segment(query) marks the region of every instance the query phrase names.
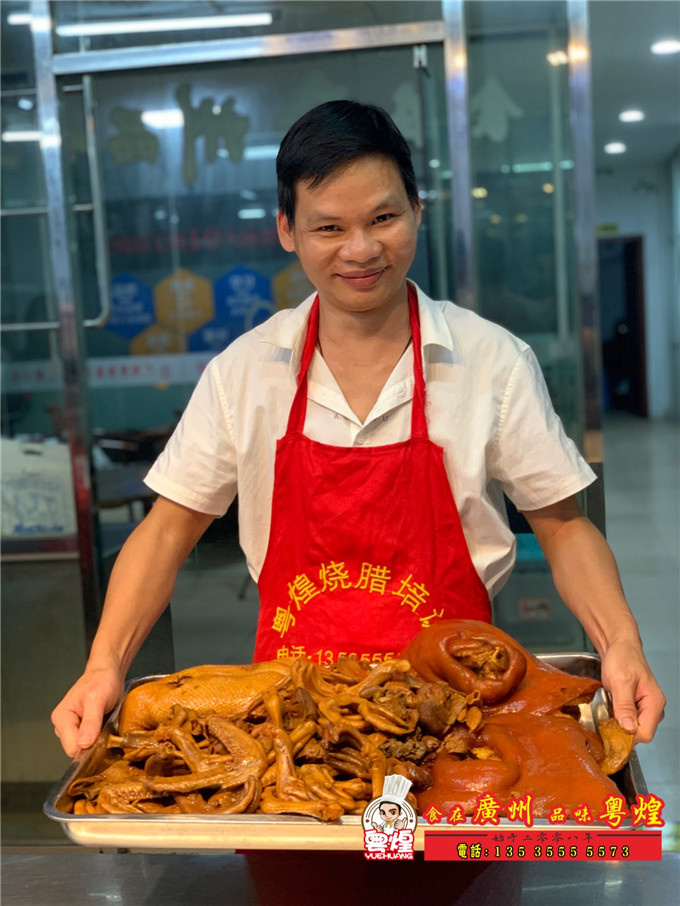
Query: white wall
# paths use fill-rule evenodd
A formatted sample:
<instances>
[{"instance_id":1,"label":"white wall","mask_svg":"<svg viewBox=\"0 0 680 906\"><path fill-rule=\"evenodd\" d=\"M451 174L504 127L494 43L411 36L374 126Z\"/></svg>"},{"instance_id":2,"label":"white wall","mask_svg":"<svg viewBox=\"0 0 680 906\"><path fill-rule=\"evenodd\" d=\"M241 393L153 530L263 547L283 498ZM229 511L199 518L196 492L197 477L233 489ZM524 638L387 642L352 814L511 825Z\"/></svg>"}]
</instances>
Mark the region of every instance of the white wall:
<instances>
[{"instance_id":1,"label":"white wall","mask_svg":"<svg viewBox=\"0 0 680 906\"><path fill-rule=\"evenodd\" d=\"M613 164L611 173L598 173L596 180L596 215L598 224L618 224L618 232L605 235L643 236L645 315L648 404L650 418L678 418L677 358L678 326L678 294L675 257L678 253L678 233L674 241L673 212L680 202L680 150L676 156L677 177L673 178L674 171L670 162L665 166L631 167Z\"/></svg>"}]
</instances>

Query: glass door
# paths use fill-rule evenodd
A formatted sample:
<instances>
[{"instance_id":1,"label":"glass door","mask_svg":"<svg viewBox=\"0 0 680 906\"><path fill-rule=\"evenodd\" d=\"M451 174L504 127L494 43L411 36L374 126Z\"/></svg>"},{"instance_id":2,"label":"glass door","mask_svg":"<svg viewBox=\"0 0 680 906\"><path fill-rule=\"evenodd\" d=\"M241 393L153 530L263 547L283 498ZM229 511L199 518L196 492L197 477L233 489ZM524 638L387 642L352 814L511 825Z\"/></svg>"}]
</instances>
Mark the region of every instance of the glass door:
<instances>
[{"instance_id":1,"label":"glass door","mask_svg":"<svg viewBox=\"0 0 680 906\"><path fill-rule=\"evenodd\" d=\"M66 151L73 173L89 165L95 213L78 235L78 262L83 296L94 309L98 293L107 292L106 317L85 335L93 448L94 484L105 578L121 545L153 501L141 479L171 434L207 361L231 341L279 309L300 303L312 289L295 258L280 249L275 222L277 203L275 159L281 139L293 121L312 106L334 98L352 98L385 107L411 144L424 212L423 225L411 276L434 297L451 297L453 290L449 156L447 138L442 45L403 46L92 75L84 78L85 130L65 129ZM171 607L176 664L251 660L257 614L257 593L237 544L237 504L210 528L181 573Z\"/></svg>"}]
</instances>

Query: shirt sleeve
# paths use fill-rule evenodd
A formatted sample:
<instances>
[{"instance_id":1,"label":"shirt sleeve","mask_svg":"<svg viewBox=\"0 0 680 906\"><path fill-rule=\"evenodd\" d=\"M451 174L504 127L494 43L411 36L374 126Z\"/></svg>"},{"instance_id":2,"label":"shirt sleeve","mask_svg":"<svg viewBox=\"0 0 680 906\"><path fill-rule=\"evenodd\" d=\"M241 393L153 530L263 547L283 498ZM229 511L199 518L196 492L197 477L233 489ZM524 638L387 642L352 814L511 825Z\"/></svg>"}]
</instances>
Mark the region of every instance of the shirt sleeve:
<instances>
[{"instance_id":1,"label":"shirt sleeve","mask_svg":"<svg viewBox=\"0 0 680 906\"><path fill-rule=\"evenodd\" d=\"M204 371L194 391L182 418L163 451L145 478L145 483L159 494L175 502L204 513L218 517L224 515L236 495L237 483L236 457L231 421L223 386L213 360Z\"/></svg>"},{"instance_id":2,"label":"shirt sleeve","mask_svg":"<svg viewBox=\"0 0 680 906\"><path fill-rule=\"evenodd\" d=\"M521 352L508 380L500 412L496 441L493 452L492 477L498 479L505 493L519 510L529 510L551 505L576 493L591 484L597 477L582 457L573 441L566 436L561 420L554 410L542 372L531 348L525 347Z\"/></svg>"}]
</instances>

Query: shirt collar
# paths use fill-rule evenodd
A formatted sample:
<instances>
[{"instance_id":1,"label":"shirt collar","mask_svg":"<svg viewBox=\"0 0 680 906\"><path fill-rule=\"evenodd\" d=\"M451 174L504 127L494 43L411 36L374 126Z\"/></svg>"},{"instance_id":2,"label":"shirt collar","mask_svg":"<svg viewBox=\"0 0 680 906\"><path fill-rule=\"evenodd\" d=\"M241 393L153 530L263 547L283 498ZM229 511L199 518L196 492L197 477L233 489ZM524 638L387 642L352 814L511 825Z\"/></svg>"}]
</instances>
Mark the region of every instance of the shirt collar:
<instances>
[{"instance_id":1,"label":"shirt collar","mask_svg":"<svg viewBox=\"0 0 680 906\"><path fill-rule=\"evenodd\" d=\"M290 311L289 318L275 319L271 330L262 337L263 341L291 351L291 370L296 374L298 370L306 334L308 316L317 293L313 293L298 306ZM446 303L433 301L414 283L418 298L421 335L421 345L425 359L427 355L427 348L431 346L440 346L454 353L456 349L456 344L443 312L443 307Z\"/></svg>"}]
</instances>

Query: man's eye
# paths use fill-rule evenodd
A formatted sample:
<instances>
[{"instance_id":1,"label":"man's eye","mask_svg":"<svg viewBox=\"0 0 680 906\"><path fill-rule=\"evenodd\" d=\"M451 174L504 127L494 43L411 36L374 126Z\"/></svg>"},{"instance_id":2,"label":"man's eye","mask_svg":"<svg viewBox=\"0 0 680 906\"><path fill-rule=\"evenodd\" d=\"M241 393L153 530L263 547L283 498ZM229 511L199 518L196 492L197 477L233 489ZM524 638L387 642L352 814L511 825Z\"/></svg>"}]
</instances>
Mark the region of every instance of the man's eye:
<instances>
[{"instance_id":1,"label":"man's eye","mask_svg":"<svg viewBox=\"0 0 680 906\"><path fill-rule=\"evenodd\" d=\"M324 225L319 228L319 232L332 232L337 230L337 227L334 225Z\"/></svg>"},{"instance_id":2,"label":"man's eye","mask_svg":"<svg viewBox=\"0 0 680 906\"><path fill-rule=\"evenodd\" d=\"M387 213L376 216L376 223L381 223L386 222L392 219L395 215L391 213Z\"/></svg>"}]
</instances>

